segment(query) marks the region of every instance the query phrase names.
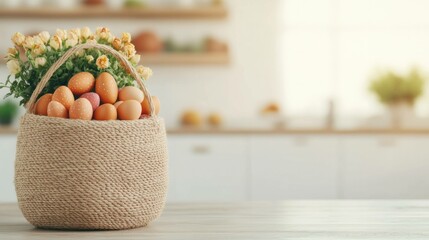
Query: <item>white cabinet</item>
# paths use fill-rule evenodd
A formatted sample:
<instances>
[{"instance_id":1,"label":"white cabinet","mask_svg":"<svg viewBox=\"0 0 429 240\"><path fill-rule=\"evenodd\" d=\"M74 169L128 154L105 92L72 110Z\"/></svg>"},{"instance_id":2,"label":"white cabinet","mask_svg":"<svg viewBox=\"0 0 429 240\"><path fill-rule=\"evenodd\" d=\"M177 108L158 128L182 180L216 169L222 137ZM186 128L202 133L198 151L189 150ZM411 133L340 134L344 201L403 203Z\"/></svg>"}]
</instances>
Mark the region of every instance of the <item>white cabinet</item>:
<instances>
[{"instance_id":1,"label":"white cabinet","mask_svg":"<svg viewBox=\"0 0 429 240\"><path fill-rule=\"evenodd\" d=\"M372 135L370 136L355 136L344 137L342 143L343 155L343 160L340 179L341 197L346 198L429 198L429 138L426 136L376 136Z\"/></svg>"},{"instance_id":2,"label":"white cabinet","mask_svg":"<svg viewBox=\"0 0 429 240\"><path fill-rule=\"evenodd\" d=\"M1 135L0 138L0 202L15 202L16 198L14 184L14 167L16 144L16 136L12 135Z\"/></svg>"},{"instance_id":3,"label":"white cabinet","mask_svg":"<svg viewBox=\"0 0 429 240\"><path fill-rule=\"evenodd\" d=\"M248 182L248 167L246 138L241 136L193 135L174 135L168 137L170 182L168 194L168 201L172 202L179 201L241 201L246 200L247 196Z\"/></svg>"},{"instance_id":4,"label":"white cabinet","mask_svg":"<svg viewBox=\"0 0 429 240\"><path fill-rule=\"evenodd\" d=\"M251 200L258 200L306 199L313 199L318 198L329 199L337 197L338 155L338 137L324 136L301 135L297 136L268 135L266 136L255 136L251 138L250 147L251 175Z\"/></svg>"}]
</instances>

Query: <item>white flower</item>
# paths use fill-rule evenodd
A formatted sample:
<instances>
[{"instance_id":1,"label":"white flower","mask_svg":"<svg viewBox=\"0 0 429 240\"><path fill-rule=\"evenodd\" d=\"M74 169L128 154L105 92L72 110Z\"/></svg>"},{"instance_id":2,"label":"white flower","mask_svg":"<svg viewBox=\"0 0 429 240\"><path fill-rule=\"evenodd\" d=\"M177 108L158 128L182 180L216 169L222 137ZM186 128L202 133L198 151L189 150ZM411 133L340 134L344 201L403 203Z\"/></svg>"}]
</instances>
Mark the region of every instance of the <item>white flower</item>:
<instances>
[{"instance_id":1,"label":"white flower","mask_svg":"<svg viewBox=\"0 0 429 240\"><path fill-rule=\"evenodd\" d=\"M52 48L56 50L61 49L62 47L62 42L61 38L57 35L55 35L50 39L49 43Z\"/></svg>"},{"instance_id":2,"label":"white flower","mask_svg":"<svg viewBox=\"0 0 429 240\"><path fill-rule=\"evenodd\" d=\"M88 27L84 27L79 31L81 32L81 36L83 39L87 39L88 38L92 35L91 31Z\"/></svg>"},{"instance_id":3,"label":"white flower","mask_svg":"<svg viewBox=\"0 0 429 240\"><path fill-rule=\"evenodd\" d=\"M126 44L125 44L122 50L122 51L126 57L127 56L130 60L136 53L135 46L133 44L129 43L128 43Z\"/></svg>"},{"instance_id":4,"label":"white flower","mask_svg":"<svg viewBox=\"0 0 429 240\"><path fill-rule=\"evenodd\" d=\"M56 34L59 38L60 37L61 40L66 40L67 38L67 31L62 29L58 29L56 30Z\"/></svg>"},{"instance_id":5,"label":"white flower","mask_svg":"<svg viewBox=\"0 0 429 240\"><path fill-rule=\"evenodd\" d=\"M130 59L131 63L136 64L138 64L140 62L141 56L142 55L136 54Z\"/></svg>"},{"instance_id":6,"label":"white flower","mask_svg":"<svg viewBox=\"0 0 429 240\"><path fill-rule=\"evenodd\" d=\"M87 40L86 43L93 44L97 44L97 41L94 36L90 36Z\"/></svg>"},{"instance_id":7,"label":"white flower","mask_svg":"<svg viewBox=\"0 0 429 240\"><path fill-rule=\"evenodd\" d=\"M45 45L49 40L50 38L50 36L49 32L45 31L41 32L38 34L38 35Z\"/></svg>"},{"instance_id":8,"label":"white flower","mask_svg":"<svg viewBox=\"0 0 429 240\"><path fill-rule=\"evenodd\" d=\"M80 50L74 54L76 55L74 56L83 57L85 54L85 50Z\"/></svg>"},{"instance_id":9,"label":"white flower","mask_svg":"<svg viewBox=\"0 0 429 240\"><path fill-rule=\"evenodd\" d=\"M30 36L27 36L25 39L24 43L23 41L23 47L27 49L32 49L35 43L34 40L34 38Z\"/></svg>"},{"instance_id":10,"label":"white flower","mask_svg":"<svg viewBox=\"0 0 429 240\"><path fill-rule=\"evenodd\" d=\"M35 67L38 68L40 66L44 66L46 63L46 58L42 57L39 57L35 59Z\"/></svg>"},{"instance_id":11,"label":"white flower","mask_svg":"<svg viewBox=\"0 0 429 240\"><path fill-rule=\"evenodd\" d=\"M110 64L108 57L106 55L102 55L98 57L96 61L96 64L98 68L103 69L108 68Z\"/></svg>"},{"instance_id":12,"label":"white flower","mask_svg":"<svg viewBox=\"0 0 429 240\"><path fill-rule=\"evenodd\" d=\"M25 40L25 36L19 32L16 32L12 37L11 39L14 44L18 46L22 46L22 44L23 44Z\"/></svg>"},{"instance_id":13,"label":"white flower","mask_svg":"<svg viewBox=\"0 0 429 240\"><path fill-rule=\"evenodd\" d=\"M88 55L87 54L86 59L88 62L88 63L92 63L94 61L94 57L92 55Z\"/></svg>"},{"instance_id":14,"label":"white flower","mask_svg":"<svg viewBox=\"0 0 429 240\"><path fill-rule=\"evenodd\" d=\"M15 75L21 71L21 68L19 64L18 60L11 60L7 62L7 67L11 74L14 75Z\"/></svg>"},{"instance_id":15,"label":"white flower","mask_svg":"<svg viewBox=\"0 0 429 240\"><path fill-rule=\"evenodd\" d=\"M122 36L121 38L122 42L126 43L130 43L131 41L131 37L130 33L124 32L123 31Z\"/></svg>"},{"instance_id":16,"label":"white flower","mask_svg":"<svg viewBox=\"0 0 429 240\"><path fill-rule=\"evenodd\" d=\"M138 65L136 69L138 73L144 80L148 80L153 74L153 72L150 68L142 66L143 65Z\"/></svg>"},{"instance_id":17,"label":"white flower","mask_svg":"<svg viewBox=\"0 0 429 240\"><path fill-rule=\"evenodd\" d=\"M111 42L113 39L112 35L109 29L104 27L98 27L96 31L96 39L99 40L108 40L106 41Z\"/></svg>"},{"instance_id":18,"label":"white flower","mask_svg":"<svg viewBox=\"0 0 429 240\"><path fill-rule=\"evenodd\" d=\"M72 47L78 44L78 40L76 39L67 39L65 43L65 47L68 48L68 47Z\"/></svg>"}]
</instances>

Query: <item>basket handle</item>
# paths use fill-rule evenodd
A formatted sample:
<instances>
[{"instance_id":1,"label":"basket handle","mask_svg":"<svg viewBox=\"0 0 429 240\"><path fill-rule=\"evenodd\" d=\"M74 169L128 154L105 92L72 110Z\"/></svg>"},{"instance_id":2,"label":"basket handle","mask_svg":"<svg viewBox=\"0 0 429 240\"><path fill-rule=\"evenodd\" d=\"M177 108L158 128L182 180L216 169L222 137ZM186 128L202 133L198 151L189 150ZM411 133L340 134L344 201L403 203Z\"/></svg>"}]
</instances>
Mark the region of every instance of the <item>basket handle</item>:
<instances>
[{"instance_id":1,"label":"basket handle","mask_svg":"<svg viewBox=\"0 0 429 240\"><path fill-rule=\"evenodd\" d=\"M153 116L154 114L154 106L149 92L145 86L140 76L137 71L125 57L125 56L112 48L106 45L98 44L86 43L84 44L77 45L71 48L51 66L36 87L31 96L26 106L28 112L34 113L35 109L35 103L38 96L41 92L56 70L64 64L72 55L81 50L92 49L97 49L112 54L115 58L119 60L125 68L136 81L142 90L145 97L148 101L150 109L150 115Z\"/></svg>"}]
</instances>

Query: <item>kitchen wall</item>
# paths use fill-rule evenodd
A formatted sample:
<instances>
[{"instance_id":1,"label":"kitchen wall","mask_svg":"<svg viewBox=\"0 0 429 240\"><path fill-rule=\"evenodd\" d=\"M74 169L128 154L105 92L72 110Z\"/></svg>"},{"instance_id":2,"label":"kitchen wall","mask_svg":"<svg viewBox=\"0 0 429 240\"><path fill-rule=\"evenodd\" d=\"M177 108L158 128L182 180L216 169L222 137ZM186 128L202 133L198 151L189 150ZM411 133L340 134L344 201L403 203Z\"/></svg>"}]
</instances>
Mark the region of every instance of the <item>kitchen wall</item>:
<instances>
[{"instance_id":1,"label":"kitchen wall","mask_svg":"<svg viewBox=\"0 0 429 240\"><path fill-rule=\"evenodd\" d=\"M242 120L252 118L256 115L259 108L268 101L280 100L283 92L282 83L277 75L278 68L276 64L277 54L278 7L279 1L237 0L225 1L229 10L229 17L225 20L121 20L98 19L56 20L0 19L1 34L0 41L0 50L5 51L11 44L9 38L16 30L25 33L44 30L54 32L56 28L69 28L87 26L94 29L98 26L108 26L116 34L126 31L136 34L141 30L154 30L162 36L172 36L178 40L196 40L206 35L212 35L228 42L231 55L231 64L224 66L206 66L202 65L192 66L150 66L156 75L147 83L152 94L160 96L162 107L162 115L166 120L168 127L174 127L182 111L188 108L194 108L204 113L208 113L213 111L221 113L225 119L233 124L242 124ZM0 67L0 79L5 79L7 75L7 70L4 65Z\"/></svg>"}]
</instances>

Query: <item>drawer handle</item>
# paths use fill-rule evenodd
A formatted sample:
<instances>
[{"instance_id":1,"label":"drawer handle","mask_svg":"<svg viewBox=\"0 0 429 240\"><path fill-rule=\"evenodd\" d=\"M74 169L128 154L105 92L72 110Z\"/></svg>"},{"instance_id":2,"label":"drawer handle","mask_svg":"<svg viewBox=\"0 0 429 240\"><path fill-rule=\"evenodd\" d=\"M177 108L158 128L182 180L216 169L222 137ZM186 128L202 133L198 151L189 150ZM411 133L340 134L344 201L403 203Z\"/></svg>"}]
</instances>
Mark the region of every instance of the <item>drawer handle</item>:
<instances>
[{"instance_id":1,"label":"drawer handle","mask_svg":"<svg viewBox=\"0 0 429 240\"><path fill-rule=\"evenodd\" d=\"M204 154L208 153L210 149L208 148L210 147L206 146L201 145L199 146L194 146L193 148L193 152L196 153L200 154Z\"/></svg>"}]
</instances>

